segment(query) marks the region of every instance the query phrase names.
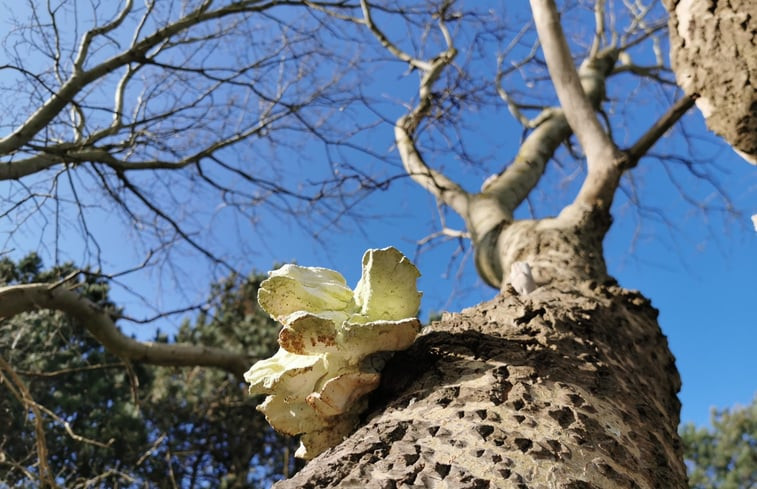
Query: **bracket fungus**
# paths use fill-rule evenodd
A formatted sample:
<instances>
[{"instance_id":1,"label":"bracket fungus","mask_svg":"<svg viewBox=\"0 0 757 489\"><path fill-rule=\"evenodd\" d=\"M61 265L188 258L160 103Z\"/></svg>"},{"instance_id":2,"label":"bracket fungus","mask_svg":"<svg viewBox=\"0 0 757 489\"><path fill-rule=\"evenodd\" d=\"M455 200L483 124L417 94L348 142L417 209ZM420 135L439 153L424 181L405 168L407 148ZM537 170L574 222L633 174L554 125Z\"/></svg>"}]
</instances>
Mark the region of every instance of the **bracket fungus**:
<instances>
[{"instance_id":1,"label":"bracket fungus","mask_svg":"<svg viewBox=\"0 0 757 489\"><path fill-rule=\"evenodd\" d=\"M380 380L380 370L385 360L381 353L403 350L412 344L421 327L417 317L421 295L417 290L416 282L421 273L397 248L369 249L362 258L362 276L353 292L342 275L330 269L288 265L269 273L269 278L262 282L258 294L258 302L264 310L283 325L278 340L280 348L273 357L256 362L244 375L252 394L268 394L258 408L277 431L290 435L301 435L301 444L295 455L301 458L310 459L340 442L354 430L361 412L366 406L364 395L377 388Z\"/></svg>"}]
</instances>

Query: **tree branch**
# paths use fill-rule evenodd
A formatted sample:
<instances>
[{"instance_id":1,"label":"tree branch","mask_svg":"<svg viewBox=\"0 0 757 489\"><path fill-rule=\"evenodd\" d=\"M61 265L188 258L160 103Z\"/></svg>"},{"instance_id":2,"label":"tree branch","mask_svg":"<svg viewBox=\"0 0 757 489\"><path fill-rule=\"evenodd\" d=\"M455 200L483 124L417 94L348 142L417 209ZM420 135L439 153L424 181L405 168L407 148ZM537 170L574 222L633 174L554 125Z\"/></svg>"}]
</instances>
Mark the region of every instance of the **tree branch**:
<instances>
[{"instance_id":1,"label":"tree branch","mask_svg":"<svg viewBox=\"0 0 757 489\"><path fill-rule=\"evenodd\" d=\"M24 382L18 376L10 364L0 355L0 383L5 383L7 387L19 402L23 404L24 408L32 411L35 429L35 440L37 455L39 480L43 485L43 487L58 488L53 474L50 468L48 458L48 452L45 435L44 422L40 412L40 405L35 402ZM10 378L6 383L1 381L8 378L1 372L5 370Z\"/></svg>"},{"instance_id":2,"label":"tree branch","mask_svg":"<svg viewBox=\"0 0 757 489\"><path fill-rule=\"evenodd\" d=\"M470 195L456 183L440 172L428 166L420 154L414 140L414 135L418 126L431 108L431 88L445 66L451 63L456 52L453 48L434 59L431 70L423 74L419 90L421 99L416 107L409 113L399 118L395 125L395 140L401 159L406 170L413 180L462 216L467 216Z\"/></svg>"},{"instance_id":3,"label":"tree branch","mask_svg":"<svg viewBox=\"0 0 757 489\"><path fill-rule=\"evenodd\" d=\"M113 21L109 23L86 32L82 38L74 63L74 72L79 73L83 71L83 67L89 53L89 49L93 39L97 36L106 34L114 30L123 23L133 6L132 0L127 0L124 6Z\"/></svg>"},{"instance_id":4,"label":"tree branch","mask_svg":"<svg viewBox=\"0 0 757 489\"><path fill-rule=\"evenodd\" d=\"M566 118L583 148L587 158L588 174L574 203L581 206L589 206L608 211L622 172L621 163L622 154L615 146L602 127L595 113L595 109L584 91L584 85L590 85L595 81L590 78L583 80L583 85L573 64L572 57L560 23L558 11L553 0L530 0L537 31L553 83ZM586 65L590 67L595 58L589 58Z\"/></svg>"},{"instance_id":5,"label":"tree branch","mask_svg":"<svg viewBox=\"0 0 757 489\"><path fill-rule=\"evenodd\" d=\"M427 115L433 104L432 87L446 67L451 64L457 53L444 23L443 15L440 15L439 27L447 44L447 49L428 61L411 56L392 43L374 22L370 14L370 6L366 0L361 0L361 7L363 14L362 22L385 48L394 56L422 72L419 90L419 102L409 113L399 118L395 124L395 140L403 165L411 178L429 192L462 216L467 216L470 195L456 183L440 172L428 166L418 151L414 138L417 128Z\"/></svg>"},{"instance_id":6,"label":"tree branch","mask_svg":"<svg viewBox=\"0 0 757 489\"><path fill-rule=\"evenodd\" d=\"M638 162L657 141L694 105L695 101L694 97L684 95L643 134L630 148L625 151L626 156L625 169L629 169L635 167Z\"/></svg>"},{"instance_id":7,"label":"tree branch","mask_svg":"<svg viewBox=\"0 0 757 489\"><path fill-rule=\"evenodd\" d=\"M593 58L597 56L604 40L605 34L605 0L596 0L594 8L595 20L595 33L590 50L589 57Z\"/></svg>"},{"instance_id":8,"label":"tree branch","mask_svg":"<svg viewBox=\"0 0 757 489\"><path fill-rule=\"evenodd\" d=\"M418 151L412 135L405 127L408 123L409 116L400 117L395 126L395 141L403 164L409 176L422 187L458 213L463 216L467 215L469 196L459 185L440 172L431 168L427 165Z\"/></svg>"},{"instance_id":9,"label":"tree branch","mask_svg":"<svg viewBox=\"0 0 757 489\"><path fill-rule=\"evenodd\" d=\"M570 137L573 132L566 118L565 111L559 107L546 107L534 118L527 123L527 127L534 128L521 145L513 161L501 173L489 177L482 187L482 193L494 195L503 209L512 214L538 183L546 168L548 162L558 148ZM578 71L579 79L592 81L585 83L584 89L586 97L595 109L599 108L605 90L606 80L615 61L616 51L612 49L603 49L594 57L583 63ZM496 81L500 97L510 104L504 95L501 86L500 72Z\"/></svg>"},{"instance_id":10,"label":"tree branch","mask_svg":"<svg viewBox=\"0 0 757 489\"><path fill-rule=\"evenodd\" d=\"M85 87L120 68L134 62L144 62L147 54L173 36L205 22L222 18L239 13L263 11L274 6L276 2L263 3L251 1L240 1L213 10L209 9L210 2L205 2L196 9L173 22L159 29L137 42L133 42L129 48L88 69L83 69L93 36L103 34L119 26L131 8L128 3L113 22L87 32L82 39L72 73L48 99L13 132L0 140L0 154L9 154L16 151L31 140L36 134L50 123Z\"/></svg>"},{"instance_id":11,"label":"tree branch","mask_svg":"<svg viewBox=\"0 0 757 489\"><path fill-rule=\"evenodd\" d=\"M522 203L541 178L548 162L557 149L572 133L571 129L567 122L563 111L558 108L547 108L540 113L538 125L521 144L515 157L508 167L502 173L493 176L486 180L481 189L482 193L493 195L502 207L510 214Z\"/></svg>"},{"instance_id":12,"label":"tree branch","mask_svg":"<svg viewBox=\"0 0 757 489\"><path fill-rule=\"evenodd\" d=\"M110 316L93 302L75 292L64 287L47 284L26 284L0 287L0 319L6 319L21 313L39 309L49 309L61 311L80 321L89 332L110 352L122 359L164 366L198 366L219 368L229 372L241 379L242 375L249 367L252 361L247 355L217 348L198 346L187 344L170 344L138 341L126 336L118 329Z\"/></svg>"},{"instance_id":13,"label":"tree branch","mask_svg":"<svg viewBox=\"0 0 757 489\"><path fill-rule=\"evenodd\" d=\"M126 175L123 171L116 171L117 177L124 187L128 190L154 214L169 224L170 227L187 243L193 248L215 263L222 265L228 270L232 272L236 269L226 261L215 254L192 238L173 217L164 212L159 206L151 201Z\"/></svg>"},{"instance_id":14,"label":"tree branch","mask_svg":"<svg viewBox=\"0 0 757 489\"><path fill-rule=\"evenodd\" d=\"M405 52L392 43L384 33L377 27L372 18L369 3L365 0L361 0L360 3L363 16L363 22L384 47L393 55L399 59L406 62L413 67L425 72L431 71L432 65L428 62L416 58Z\"/></svg>"}]
</instances>

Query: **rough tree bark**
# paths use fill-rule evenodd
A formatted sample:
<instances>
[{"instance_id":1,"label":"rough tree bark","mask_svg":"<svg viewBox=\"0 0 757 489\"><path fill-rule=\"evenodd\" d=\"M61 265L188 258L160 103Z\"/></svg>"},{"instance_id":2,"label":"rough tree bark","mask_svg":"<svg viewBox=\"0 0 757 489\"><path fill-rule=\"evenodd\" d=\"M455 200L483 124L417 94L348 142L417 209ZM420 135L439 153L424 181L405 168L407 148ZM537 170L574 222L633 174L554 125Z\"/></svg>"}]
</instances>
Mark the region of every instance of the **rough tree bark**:
<instances>
[{"instance_id":1,"label":"rough tree bark","mask_svg":"<svg viewBox=\"0 0 757 489\"><path fill-rule=\"evenodd\" d=\"M669 29L671 44L671 59L678 83L686 93L697 97L697 105L703 114L710 129L722 137L749 162L757 165L757 3L752 0L715 1L711 0L664 0L665 5L670 14Z\"/></svg>"},{"instance_id":2,"label":"rough tree bark","mask_svg":"<svg viewBox=\"0 0 757 489\"><path fill-rule=\"evenodd\" d=\"M603 96L605 83L623 46L596 47L576 71L562 31L554 1L531 0L536 28L560 103L526 139L514 161L503 172L487 181L479 194L471 194L424 161L415 143L415 131L430 109L433 84L458 53L444 25L445 11L438 13L448 49L425 62L399 50L366 14L363 22L391 53L422 71L418 104L395 124L395 137L405 168L415 181L464 218L474 244L479 274L501 292L493 300L444 318L428 327L411 349L396 356L389 366L364 425L341 444L312 461L292 479L278 483L277 488L361 487L538 488L686 488L686 477L678 434L680 381L671 352L657 322L657 312L640 293L623 289L608 275L601 244L611 222L610 207L621 176L691 105L691 98L680 101L628 151L618 150L594 114ZM539 180L555 148L574 132L587 157L587 175L574 201L556 217L533 220L514 220L513 212ZM507 282L507 273L515 261L528 261L539 288L527 295L518 295Z\"/></svg>"},{"instance_id":3,"label":"rough tree bark","mask_svg":"<svg viewBox=\"0 0 757 489\"><path fill-rule=\"evenodd\" d=\"M385 375L382 389L374 401L377 409L354 435L310 463L292 479L278 483L279 488L367 487L534 488L685 488L685 474L676 430L680 406L676 394L681 384L668 345L656 322L657 312L639 293L622 289L609 280L604 283L568 280L538 289L524 299L510 292L461 313L447 316L430 326L411 349L397 356Z\"/></svg>"}]
</instances>

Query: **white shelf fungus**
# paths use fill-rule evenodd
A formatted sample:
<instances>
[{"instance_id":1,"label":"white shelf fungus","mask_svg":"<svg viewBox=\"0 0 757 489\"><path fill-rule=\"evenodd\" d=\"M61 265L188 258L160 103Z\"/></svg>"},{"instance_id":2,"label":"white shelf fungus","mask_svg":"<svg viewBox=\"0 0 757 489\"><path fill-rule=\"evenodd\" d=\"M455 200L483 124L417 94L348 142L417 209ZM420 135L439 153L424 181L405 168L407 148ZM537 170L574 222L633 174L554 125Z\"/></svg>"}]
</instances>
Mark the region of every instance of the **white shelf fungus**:
<instances>
[{"instance_id":1,"label":"white shelf fungus","mask_svg":"<svg viewBox=\"0 0 757 489\"><path fill-rule=\"evenodd\" d=\"M279 335L280 349L273 357L256 362L244 375L252 394L267 394L266 400L258 408L275 429L288 435L301 435L301 445L295 455L301 458L310 459L340 442L354 430L360 413L365 407L363 396L378 387L381 375L374 365L382 365L381 361L362 361L373 353L404 350L412 344L421 326L417 318L421 295L417 290L416 282L420 274L415 266L397 249L391 247L378 250L367 250L362 259L362 276L353 292L342 275L330 269L287 265L271 273L259 288L258 299L261 307L284 326Z\"/></svg>"}]
</instances>

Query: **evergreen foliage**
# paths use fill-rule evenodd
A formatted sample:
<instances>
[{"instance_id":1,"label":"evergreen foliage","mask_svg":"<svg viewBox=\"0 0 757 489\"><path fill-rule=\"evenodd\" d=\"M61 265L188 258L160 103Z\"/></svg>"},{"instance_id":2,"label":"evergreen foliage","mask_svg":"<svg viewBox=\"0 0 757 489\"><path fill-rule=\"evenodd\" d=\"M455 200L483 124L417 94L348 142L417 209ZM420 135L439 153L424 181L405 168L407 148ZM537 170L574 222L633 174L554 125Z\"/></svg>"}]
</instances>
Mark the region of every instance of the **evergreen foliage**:
<instances>
[{"instance_id":1,"label":"evergreen foliage","mask_svg":"<svg viewBox=\"0 0 757 489\"><path fill-rule=\"evenodd\" d=\"M294 440L286 440L273 432L255 407L260 400L247 395L246 385L226 372L204 368L182 369L125 363L107 351L74 320L58 312L36 310L0 322L0 353L27 387L34 401L54 414L43 414L49 463L58 483L64 487L128 487L237 488L268 487L272 480L294 471ZM173 341L245 350L252 360L270 355L276 348L277 325L257 306L256 293L262 277L254 275L245 280L233 276L211 286L213 308L193 320L185 319ZM0 395L0 480L14 487L35 487L37 475L34 416L8 390ZM34 253L15 263L7 258L0 260L0 285L40 282L56 283L76 271L71 263L44 271L41 259ZM106 310L118 311L110 300L108 282L87 273L77 275L82 294ZM159 334L155 341L169 341L167 335Z\"/></svg>"},{"instance_id":2,"label":"evergreen foliage","mask_svg":"<svg viewBox=\"0 0 757 489\"><path fill-rule=\"evenodd\" d=\"M748 407L737 407L720 411L713 411L711 419L712 428L698 428L690 422L681 428L681 436L684 444L685 458L689 474L689 484L692 489L754 489L757 485L757 396Z\"/></svg>"}]
</instances>

